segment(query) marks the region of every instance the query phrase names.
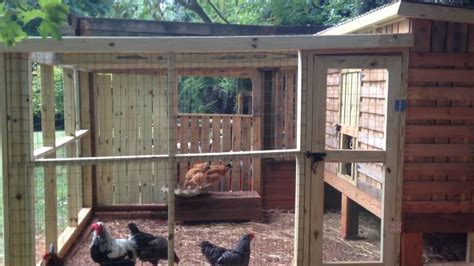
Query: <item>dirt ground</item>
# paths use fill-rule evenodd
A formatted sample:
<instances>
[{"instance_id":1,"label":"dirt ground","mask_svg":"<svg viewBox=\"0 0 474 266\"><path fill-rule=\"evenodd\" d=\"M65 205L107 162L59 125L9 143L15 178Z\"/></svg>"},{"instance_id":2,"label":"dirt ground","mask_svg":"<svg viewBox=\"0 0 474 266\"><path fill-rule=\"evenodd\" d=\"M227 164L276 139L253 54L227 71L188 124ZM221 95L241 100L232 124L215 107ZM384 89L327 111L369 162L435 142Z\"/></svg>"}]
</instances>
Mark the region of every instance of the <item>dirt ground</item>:
<instances>
[{"instance_id":1,"label":"dirt ground","mask_svg":"<svg viewBox=\"0 0 474 266\"><path fill-rule=\"evenodd\" d=\"M176 225L176 252L181 260L180 265L206 265L206 261L199 251L198 243L203 240L207 240L219 245L230 248L234 246L241 234L251 231L255 232L256 236L252 243L251 265L291 265L293 252L294 214L291 212L274 210L265 212L264 219L259 222L202 224L188 225ZM369 217L361 215L360 234L361 238L357 240L345 241L339 237L339 213L327 213L325 217L324 238L324 259L328 261L361 260L375 260L379 258L380 243L379 224ZM135 222L144 231L163 236L167 231L166 220L148 220L138 219L136 220L102 220L110 229L112 235L117 238L126 238L129 232L126 225L130 222ZM94 265L90 257L89 248L91 237L89 234L79 245L78 250L67 259L67 265ZM163 260L160 265L166 265Z\"/></svg>"}]
</instances>

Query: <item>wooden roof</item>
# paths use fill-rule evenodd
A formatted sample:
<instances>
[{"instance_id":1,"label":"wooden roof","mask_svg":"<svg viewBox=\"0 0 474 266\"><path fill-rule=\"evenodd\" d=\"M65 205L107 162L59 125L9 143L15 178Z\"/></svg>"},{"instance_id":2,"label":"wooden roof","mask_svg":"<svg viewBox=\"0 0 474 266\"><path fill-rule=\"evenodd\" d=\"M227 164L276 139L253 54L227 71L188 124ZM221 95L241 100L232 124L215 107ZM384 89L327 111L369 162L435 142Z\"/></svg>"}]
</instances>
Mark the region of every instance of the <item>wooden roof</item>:
<instances>
[{"instance_id":1,"label":"wooden roof","mask_svg":"<svg viewBox=\"0 0 474 266\"><path fill-rule=\"evenodd\" d=\"M65 35L88 36L242 36L265 35L312 35L324 29L324 26L265 26L209 23L195 23L143 20L119 19L102 18L80 17L70 16L70 27L64 30Z\"/></svg>"},{"instance_id":2,"label":"wooden roof","mask_svg":"<svg viewBox=\"0 0 474 266\"><path fill-rule=\"evenodd\" d=\"M474 23L474 9L432 4L403 2L397 2L395 3L389 4L376 9L350 20L322 31L317 34L320 35L334 35L354 33L360 31L375 28L402 20L406 18L416 18L465 23Z\"/></svg>"}]
</instances>

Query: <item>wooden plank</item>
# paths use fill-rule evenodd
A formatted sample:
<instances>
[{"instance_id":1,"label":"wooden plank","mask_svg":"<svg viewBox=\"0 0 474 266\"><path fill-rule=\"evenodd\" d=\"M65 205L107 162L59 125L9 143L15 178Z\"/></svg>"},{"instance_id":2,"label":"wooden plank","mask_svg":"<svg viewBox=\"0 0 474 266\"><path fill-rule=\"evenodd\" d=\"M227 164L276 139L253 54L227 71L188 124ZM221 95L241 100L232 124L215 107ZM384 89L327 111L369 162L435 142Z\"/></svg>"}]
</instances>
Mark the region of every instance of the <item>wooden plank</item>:
<instances>
[{"instance_id":1,"label":"wooden plank","mask_svg":"<svg viewBox=\"0 0 474 266\"><path fill-rule=\"evenodd\" d=\"M89 88L90 82L89 77L89 73L81 71L79 74L79 83L80 97L79 101L80 107L80 128L89 130L90 133L91 126L91 112ZM92 207L93 203L93 197L92 166L82 166L83 202L83 207ZM92 156L92 142L91 134L89 134L81 140L81 148L80 157L87 157Z\"/></svg>"},{"instance_id":2,"label":"wooden plank","mask_svg":"<svg viewBox=\"0 0 474 266\"><path fill-rule=\"evenodd\" d=\"M458 144L406 144L405 151L406 156L436 156L442 154L445 156L472 156L474 149L474 145Z\"/></svg>"},{"instance_id":3,"label":"wooden plank","mask_svg":"<svg viewBox=\"0 0 474 266\"><path fill-rule=\"evenodd\" d=\"M474 120L474 109L470 108L456 107L407 107L407 121L422 120L430 120L434 119L443 120Z\"/></svg>"},{"instance_id":4,"label":"wooden plank","mask_svg":"<svg viewBox=\"0 0 474 266\"><path fill-rule=\"evenodd\" d=\"M41 123L43 135L43 146L49 146L50 149L54 149L55 145L55 134L56 130L55 125L55 108L54 75L54 67L45 65L40 65L41 89L41 98L42 102L41 115ZM45 250L50 243L53 243L56 248L58 235L57 226L57 199L56 166L46 166L44 169L44 190L45 200L44 204L45 218ZM50 155L55 158L55 152Z\"/></svg>"},{"instance_id":5,"label":"wooden plank","mask_svg":"<svg viewBox=\"0 0 474 266\"><path fill-rule=\"evenodd\" d=\"M410 50L415 51L430 51L431 43L431 32L432 22L431 20L423 19L412 19L411 22L411 31L414 35L414 47Z\"/></svg>"},{"instance_id":6,"label":"wooden plank","mask_svg":"<svg viewBox=\"0 0 474 266\"><path fill-rule=\"evenodd\" d=\"M112 106L113 118L112 122L113 132L113 151L112 155L119 156L127 155L126 140L127 136L126 127L126 122L125 117L127 112L126 107L126 101L128 93L127 79L127 75L114 74L112 77L112 85L113 101ZM126 182L126 164L116 164L114 166L113 195L114 193L113 199L114 203L123 204L128 202L126 195L127 191Z\"/></svg>"},{"instance_id":7,"label":"wooden plank","mask_svg":"<svg viewBox=\"0 0 474 266\"><path fill-rule=\"evenodd\" d=\"M274 142L273 149L280 149L283 147L284 115L284 84L285 86L284 78L284 74L281 70L276 72L274 78L273 91L273 95L272 104L273 108L271 116L272 116L274 128Z\"/></svg>"},{"instance_id":8,"label":"wooden plank","mask_svg":"<svg viewBox=\"0 0 474 266\"><path fill-rule=\"evenodd\" d=\"M449 82L470 83L474 83L474 70L460 69L417 69L413 68L409 70L408 76L410 82Z\"/></svg>"},{"instance_id":9,"label":"wooden plank","mask_svg":"<svg viewBox=\"0 0 474 266\"><path fill-rule=\"evenodd\" d=\"M446 163L424 163L406 162L405 165L405 175L424 175L428 176L437 174L442 175L455 175L453 176L459 175L463 176L464 175L472 175L474 172L474 165L467 163L458 163L454 162Z\"/></svg>"},{"instance_id":10,"label":"wooden plank","mask_svg":"<svg viewBox=\"0 0 474 266\"><path fill-rule=\"evenodd\" d=\"M423 233L402 233L401 238L401 257L400 266L418 266L423 264Z\"/></svg>"},{"instance_id":11,"label":"wooden plank","mask_svg":"<svg viewBox=\"0 0 474 266\"><path fill-rule=\"evenodd\" d=\"M467 238L466 255L466 261L472 263L474 262L474 232L473 234L471 230L470 234L469 232Z\"/></svg>"},{"instance_id":12,"label":"wooden plank","mask_svg":"<svg viewBox=\"0 0 474 266\"><path fill-rule=\"evenodd\" d=\"M467 31L468 29L467 24L463 23L453 22L448 22L447 25L446 48L446 52L464 52L466 51L467 43Z\"/></svg>"},{"instance_id":13,"label":"wooden plank","mask_svg":"<svg viewBox=\"0 0 474 266\"><path fill-rule=\"evenodd\" d=\"M231 117L227 116L223 116L225 117L222 117L222 151L224 152L228 152L232 150L232 136L231 134L232 130ZM223 178L225 179L221 179L221 190L223 191L227 191L231 190L232 186L231 178Z\"/></svg>"},{"instance_id":14,"label":"wooden plank","mask_svg":"<svg viewBox=\"0 0 474 266\"><path fill-rule=\"evenodd\" d=\"M64 118L65 136L74 136L76 129L76 111L75 90L76 92L75 81L76 77L74 71L70 69L63 69L63 82L64 104ZM68 209L68 226L77 227L79 207L79 196L79 190L81 187L78 176L78 166L68 166L67 169ZM66 146L66 156L70 158L77 157L76 142L74 141Z\"/></svg>"},{"instance_id":15,"label":"wooden plank","mask_svg":"<svg viewBox=\"0 0 474 266\"><path fill-rule=\"evenodd\" d=\"M199 148L200 132L201 128L199 124L199 117L197 116L192 116L190 120L190 133L191 131L190 137L190 141L191 145L190 150L191 153L199 153Z\"/></svg>"},{"instance_id":16,"label":"wooden plank","mask_svg":"<svg viewBox=\"0 0 474 266\"><path fill-rule=\"evenodd\" d=\"M414 87L410 86L408 90L408 97L412 100L460 100L458 101L474 99L474 89L471 87Z\"/></svg>"},{"instance_id":17,"label":"wooden plank","mask_svg":"<svg viewBox=\"0 0 474 266\"><path fill-rule=\"evenodd\" d=\"M257 158L253 158L252 161L252 171L253 179L252 190L256 191L260 193L262 189L262 160ZM261 117L255 117L253 118L252 127L252 133L253 147L252 145L253 150L261 150L262 148L262 138L261 134L262 130Z\"/></svg>"},{"instance_id":18,"label":"wooden plank","mask_svg":"<svg viewBox=\"0 0 474 266\"><path fill-rule=\"evenodd\" d=\"M474 207L470 201L460 201L405 201L403 204L403 211L407 213L471 213L474 211Z\"/></svg>"},{"instance_id":19,"label":"wooden plank","mask_svg":"<svg viewBox=\"0 0 474 266\"><path fill-rule=\"evenodd\" d=\"M410 67L417 68L434 68L434 66L445 67L449 66L466 67L474 67L474 53L471 51L467 53L459 53L433 52L435 53L427 52L414 52L410 53Z\"/></svg>"},{"instance_id":20,"label":"wooden plank","mask_svg":"<svg viewBox=\"0 0 474 266\"><path fill-rule=\"evenodd\" d=\"M168 151L169 140L173 141L174 146L173 149L176 150L177 134L173 136L168 136L168 126L167 110L168 106L167 103L168 99L166 94L167 88L167 80L165 76L153 76L153 96L152 94L153 101L153 145L154 149L153 154L166 154ZM157 161L154 165L154 203L165 203L164 193L160 190L162 186L166 185L166 179L165 175L169 174L166 162ZM172 125L176 127L176 120L174 120Z\"/></svg>"},{"instance_id":21,"label":"wooden plank","mask_svg":"<svg viewBox=\"0 0 474 266\"><path fill-rule=\"evenodd\" d=\"M474 24L469 24L468 27L468 36L467 51L470 52L474 52Z\"/></svg>"},{"instance_id":22,"label":"wooden plank","mask_svg":"<svg viewBox=\"0 0 474 266\"><path fill-rule=\"evenodd\" d=\"M285 125L285 148L295 148L295 123L294 119L295 113L294 114L295 108L295 78L295 70L286 70L285 95L285 100L284 109L285 117L284 121Z\"/></svg>"},{"instance_id":23,"label":"wooden plank","mask_svg":"<svg viewBox=\"0 0 474 266\"><path fill-rule=\"evenodd\" d=\"M447 22L443 21L434 21L432 22L431 43L431 51L434 52L441 52L445 51L446 47L446 40L447 26Z\"/></svg>"},{"instance_id":24,"label":"wooden plank","mask_svg":"<svg viewBox=\"0 0 474 266\"><path fill-rule=\"evenodd\" d=\"M205 116L201 116L201 120L202 126L201 124L200 144L201 152L211 152L210 147L210 138L211 140L210 132L210 128L211 124L210 121L210 117ZM226 136L226 132L223 133L224 137L224 142L226 139L230 139L230 133L229 136ZM229 120L228 116L227 118L223 119L229 121ZM223 151L228 151L228 150L224 148Z\"/></svg>"},{"instance_id":25,"label":"wooden plank","mask_svg":"<svg viewBox=\"0 0 474 266\"><path fill-rule=\"evenodd\" d=\"M404 213L403 215L402 232L433 233L461 233L470 232L474 231L474 224L466 221L474 221L474 214L470 213L469 214L451 213L429 213L425 214L421 213Z\"/></svg>"},{"instance_id":26,"label":"wooden plank","mask_svg":"<svg viewBox=\"0 0 474 266\"><path fill-rule=\"evenodd\" d=\"M212 135L211 133L212 141L211 148L211 152L220 152L221 150L221 131L220 133L221 127L221 117L217 115L215 115L211 117L212 121L211 129ZM220 182L216 182L213 184L213 188L218 191L221 190L222 187ZM221 161L214 161L213 164L221 164Z\"/></svg>"},{"instance_id":27,"label":"wooden plank","mask_svg":"<svg viewBox=\"0 0 474 266\"><path fill-rule=\"evenodd\" d=\"M78 224L76 227L72 227L68 226L59 237L58 242L58 249L57 253L59 257L64 257L71 248L76 241L82 231L85 229L89 222L93 212L91 208L82 208L78 214Z\"/></svg>"},{"instance_id":28,"label":"wooden plank","mask_svg":"<svg viewBox=\"0 0 474 266\"><path fill-rule=\"evenodd\" d=\"M153 76L147 75L143 77L143 87L140 95L142 98L141 102L143 107L140 110L141 114L141 132L140 136L141 142L141 154L147 154L145 155L154 154L152 149L153 145L152 124L153 126L153 91L155 84L153 84ZM153 178L152 174L153 164L151 163L140 163L140 170L142 178L141 183L141 204L153 203L153 195L154 191L153 186Z\"/></svg>"},{"instance_id":29,"label":"wooden plank","mask_svg":"<svg viewBox=\"0 0 474 266\"><path fill-rule=\"evenodd\" d=\"M432 138L460 138L467 137L467 139L474 139L474 126L454 125L408 125L407 127L406 136L409 138L434 137Z\"/></svg>"},{"instance_id":30,"label":"wooden plank","mask_svg":"<svg viewBox=\"0 0 474 266\"><path fill-rule=\"evenodd\" d=\"M241 179L242 189L243 191L247 191L251 190L251 187L253 182L251 172L251 166L250 159L251 158L242 160L242 174ZM242 144L241 146L243 151L247 151L251 150L251 141L252 143L251 134L251 119L247 118L248 119L242 119L242 130L241 128L242 134Z\"/></svg>"},{"instance_id":31,"label":"wooden plank","mask_svg":"<svg viewBox=\"0 0 474 266\"><path fill-rule=\"evenodd\" d=\"M127 80L128 87L127 88L128 92L127 99L128 99L127 106L126 120L127 134L127 149L126 154L133 155L137 154L138 148L137 146L138 142L138 114L137 109L138 101L138 89L140 85L141 81L138 75L128 75ZM137 178L139 167L137 163L127 163L127 173L126 184L128 187L126 196L128 203L139 203L139 186L137 180Z\"/></svg>"},{"instance_id":32,"label":"wooden plank","mask_svg":"<svg viewBox=\"0 0 474 266\"><path fill-rule=\"evenodd\" d=\"M352 238L358 236L359 220L359 213L357 204L350 199L345 195L341 193L341 226L340 228L341 232L341 236L346 239Z\"/></svg>"},{"instance_id":33,"label":"wooden plank","mask_svg":"<svg viewBox=\"0 0 474 266\"><path fill-rule=\"evenodd\" d=\"M241 140L242 134L241 130L242 126L242 121L241 117L235 116L232 121L232 151L241 151L241 144L242 144ZM232 186L231 190L234 191L240 191L241 189L240 179L241 177L240 160L234 160L233 163L232 173L231 174Z\"/></svg>"},{"instance_id":34,"label":"wooden plank","mask_svg":"<svg viewBox=\"0 0 474 266\"><path fill-rule=\"evenodd\" d=\"M121 52L130 52L130 47L134 47L134 51L151 52L214 52L223 47L227 51L255 51L257 47L260 50L281 50L316 49L347 49L352 50L358 48L398 48L409 47L412 43L413 39L411 35L406 34L396 35L371 35L359 34L361 35L343 36L266 36L250 37L246 36L228 37L186 37L186 41L178 37L142 37L138 40L133 38L125 37L102 37L98 38L94 37L88 38L73 37L65 38L60 42L54 40L37 38L30 38L12 47L5 48L4 46L0 46L0 52L53 52L82 53L91 51L108 53Z\"/></svg>"},{"instance_id":35,"label":"wooden plank","mask_svg":"<svg viewBox=\"0 0 474 266\"><path fill-rule=\"evenodd\" d=\"M444 181L446 182L438 181L439 182L433 181L429 182L421 181L408 181L410 182L405 181L403 185L403 193L408 194L428 194L432 193L447 194L469 194L474 193L474 182L470 181Z\"/></svg>"}]
</instances>

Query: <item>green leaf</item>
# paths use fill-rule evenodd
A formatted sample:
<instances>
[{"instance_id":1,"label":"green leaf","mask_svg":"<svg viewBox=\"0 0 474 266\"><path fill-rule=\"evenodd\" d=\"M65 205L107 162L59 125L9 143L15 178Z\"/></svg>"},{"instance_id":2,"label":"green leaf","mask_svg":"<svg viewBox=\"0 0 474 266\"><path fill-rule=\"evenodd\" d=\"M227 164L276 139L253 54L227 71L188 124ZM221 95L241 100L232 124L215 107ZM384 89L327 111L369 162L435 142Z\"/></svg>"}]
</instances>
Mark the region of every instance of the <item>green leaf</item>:
<instances>
[{"instance_id":1,"label":"green leaf","mask_svg":"<svg viewBox=\"0 0 474 266\"><path fill-rule=\"evenodd\" d=\"M26 34L20 26L14 21L10 21L0 26L0 41L6 46L10 46L20 41L27 36Z\"/></svg>"},{"instance_id":2,"label":"green leaf","mask_svg":"<svg viewBox=\"0 0 474 266\"><path fill-rule=\"evenodd\" d=\"M44 20L43 20L38 28L38 31L43 38L46 38L50 36L54 39L59 40L61 39L61 32L60 34L59 24L53 22L47 19L46 19Z\"/></svg>"},{"instance_id":3,"label":"green leaf","mask_svg":"<svg viewBox=\"0 0 474 266\"><path fill-rule=\"evenodd\" d=\"M5 4L4 3L0 3L0 17L1 17L5 16L6 12Z\"/></svg>"},{"instance_id":4,"label":"green leaf","mask_svg":"<svg viewBox=\"0 0 474 266\"><path fill-rule=\"evenodd\" d=\"M37 18L45 19L46 15L46 13L40 10L36 9L34 10L32 10L22 13L20 16L23 23L26 24L33 20Z\"/></svg>"}]
</instances>

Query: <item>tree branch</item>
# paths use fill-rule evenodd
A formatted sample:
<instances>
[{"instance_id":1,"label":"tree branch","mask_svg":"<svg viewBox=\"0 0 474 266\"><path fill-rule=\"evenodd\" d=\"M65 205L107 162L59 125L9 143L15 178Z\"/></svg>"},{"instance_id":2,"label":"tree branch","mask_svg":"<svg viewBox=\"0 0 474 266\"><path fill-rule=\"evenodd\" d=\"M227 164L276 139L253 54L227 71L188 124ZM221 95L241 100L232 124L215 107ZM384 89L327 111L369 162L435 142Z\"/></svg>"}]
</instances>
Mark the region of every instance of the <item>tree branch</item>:
<instances>
[{"instance_id":1,"label":"tree branch","mask_svg":"<svg viewBox=\"0 0 474 266\"><path fill-rule=\"evenodd\" d=\"M207 1L209 4L217 14L225 23L230 24L230 23L219 11L211 1L212 0L207 0Z\"/></svg>"},{"instance_id":2,"label":"tree branch","mask_svg":"<svg viewBox=\"0 0 474 266\"><path fill-rule=\"evenodd\" d=\"M199 4L197 1L198 0L175 0L175 3L177 3L183 7L192 11L196 13L204 22L209 23L213 23L209 16L207 14Z\"/></svg>"}]
</instances>

